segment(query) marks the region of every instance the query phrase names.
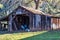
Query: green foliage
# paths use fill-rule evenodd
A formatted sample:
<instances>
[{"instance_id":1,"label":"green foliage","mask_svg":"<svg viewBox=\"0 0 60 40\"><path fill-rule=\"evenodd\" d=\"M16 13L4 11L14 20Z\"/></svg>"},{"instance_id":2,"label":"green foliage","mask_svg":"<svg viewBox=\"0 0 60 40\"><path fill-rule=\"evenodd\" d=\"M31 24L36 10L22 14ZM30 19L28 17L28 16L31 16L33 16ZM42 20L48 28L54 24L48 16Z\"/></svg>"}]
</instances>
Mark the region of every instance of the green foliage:
<instances>
[{"instance_id":1,"label":"green foliage","mask_svg":"<svg viewBox=\"0 0 60 40\"><path fill-rule=\"evenodd\" d=\"M39 5L38 9L43 11L44 13L55 14L53 15L57 14L56 15L58 14L59 16L60 10L60 0L40 0L39 3ZM19 3L24 6L35 8L36 6L34 2L34 0L19 0L20 2ZM6 12L2 12L1 14L0 12L0 17L6 16L7 15ZM1 8L4 6L2 5L0 5L1 6L3 6Z\"/></svg>"},{"instance_id":2,"label":"green foliage","mask_svg":"<svg viewBox=\"0 0 60 40\"><path fill-rule=\"evenodd\" d=\"M59 14L60 12L60 0L40 0L39 5L39 10L41 10L45 13L54 14ZM29 1L25 0L25 6L26 6L30 7L35 8L35 5L34 0L27 0Z\"/></svg>"},{"instance_id":3,"label":"green foliage","mask_svg":"<svg viewBox=\"0 0 60 40\"><path fill-rule=\"evenodd\" d=\"M60 13L60 0L45 0L47 1L43 1L42 5L44 5L40 8L42 8L42 11L46 12L44 13L56 14Z\"/></svg>"}]
</instances>

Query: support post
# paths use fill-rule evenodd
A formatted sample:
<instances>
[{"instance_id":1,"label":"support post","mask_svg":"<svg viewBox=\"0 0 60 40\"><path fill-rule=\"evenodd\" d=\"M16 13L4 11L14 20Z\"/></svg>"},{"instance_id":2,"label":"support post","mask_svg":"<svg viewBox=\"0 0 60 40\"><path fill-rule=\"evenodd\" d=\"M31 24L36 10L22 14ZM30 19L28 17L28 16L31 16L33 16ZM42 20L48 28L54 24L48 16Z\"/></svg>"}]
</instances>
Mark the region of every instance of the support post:
<instances>
[{"instance_id":1,"label":"support post","mask_svg":"<svg viewBox=\"0 0 60 40\"><path fill-rule=\"evenodd\" d=\"M10 15L9 18L8 27L8 31L11 32L12 32L12 15Z\"/></svg>"}]
</instances>

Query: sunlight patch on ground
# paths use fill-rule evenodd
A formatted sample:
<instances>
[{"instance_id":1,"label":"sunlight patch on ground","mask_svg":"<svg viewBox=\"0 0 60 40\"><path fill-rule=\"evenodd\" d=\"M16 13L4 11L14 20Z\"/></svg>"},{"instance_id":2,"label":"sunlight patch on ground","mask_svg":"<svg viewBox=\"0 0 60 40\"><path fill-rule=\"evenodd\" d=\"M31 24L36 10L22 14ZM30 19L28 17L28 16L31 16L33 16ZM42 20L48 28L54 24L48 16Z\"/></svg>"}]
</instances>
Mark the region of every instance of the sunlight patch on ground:
<instances>
[{"instance_id":1,"label":"sunlight patch on ground","mask_svg":"<svg viewBox=\"0 0 60 40\"><path fill-rule=\"evenodd\" d=\"M0 35L0 40L16 40L25 38L33 36L40 34L47 32L48 31L43 31L39 32L31 32L19 33L7 34Z\"/></svg>"},{"instance_id":2,"label":"sunlight patch on ground","mask_svg":"<svg viewBox=\"0 0 60 40\"><path fill-rule=\"evenodd\" d=\"M0 4L0 8L3 8L4 7L3 4Z\"/></svg>"}]
</instances>

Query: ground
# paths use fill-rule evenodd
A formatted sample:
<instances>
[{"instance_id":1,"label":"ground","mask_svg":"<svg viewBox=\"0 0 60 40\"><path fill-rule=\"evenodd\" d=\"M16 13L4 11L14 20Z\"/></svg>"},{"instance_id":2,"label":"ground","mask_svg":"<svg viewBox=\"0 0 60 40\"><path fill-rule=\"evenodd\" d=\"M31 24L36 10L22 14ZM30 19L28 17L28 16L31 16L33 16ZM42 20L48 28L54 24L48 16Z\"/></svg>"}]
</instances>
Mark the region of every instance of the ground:
<instances>
[{"instance_id":1,"label":"ground","mask_svg":"<svg viewBox=\"0 0 60 40\"><path fill-rule=\"evenodd\" d=\"M14 33L9 33L5 34L7 33L3 34L1 32L0 36L0 40L60 40L60 31L40 31L36 32L24 32L20 33L22 32Z\"/></svg>"}]
</instances>

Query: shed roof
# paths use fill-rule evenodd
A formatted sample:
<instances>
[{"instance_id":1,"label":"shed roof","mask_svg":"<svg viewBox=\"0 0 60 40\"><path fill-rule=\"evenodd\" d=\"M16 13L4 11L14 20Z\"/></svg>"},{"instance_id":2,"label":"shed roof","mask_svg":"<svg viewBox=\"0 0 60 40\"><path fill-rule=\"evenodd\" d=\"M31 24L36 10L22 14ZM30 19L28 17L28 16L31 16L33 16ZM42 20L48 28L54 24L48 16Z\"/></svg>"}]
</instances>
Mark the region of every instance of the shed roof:
<instances>
[{"instance_id":1,"label":"shed roof","mask_svg":"<svg viewBox=\"0 0 60 40\"><path fill-rule=\"evenodd\" d=\"M43 12L40 10L35 9L23 6L19 6L15 9L21 8L20 7L25 9L35 14L37 14L49 16L57 18L60 18L59 16L55 15L47 14Z\"/></svg>"},{"instance_id":2,"label":"shed roof","mask_svg":"<svg viewBox=\"0 0 60 40\"><path fill-rule=\"evenodd\" d=\"M24 8L24 9L29 11L35 14L39 14L48 16L52 16L54 15L46 14L40 10L35 9L23 6L17 6L19 7L15 9L17 10L19 8Z\"/></svg>"}]
</instances>

